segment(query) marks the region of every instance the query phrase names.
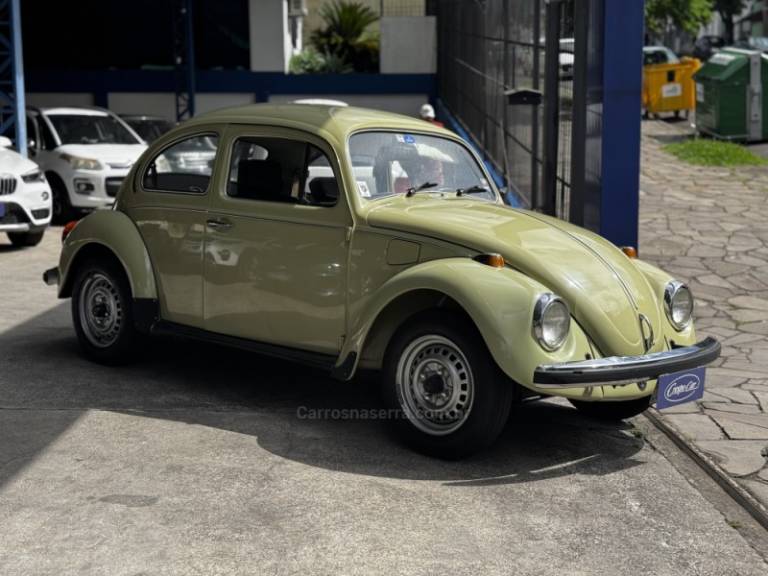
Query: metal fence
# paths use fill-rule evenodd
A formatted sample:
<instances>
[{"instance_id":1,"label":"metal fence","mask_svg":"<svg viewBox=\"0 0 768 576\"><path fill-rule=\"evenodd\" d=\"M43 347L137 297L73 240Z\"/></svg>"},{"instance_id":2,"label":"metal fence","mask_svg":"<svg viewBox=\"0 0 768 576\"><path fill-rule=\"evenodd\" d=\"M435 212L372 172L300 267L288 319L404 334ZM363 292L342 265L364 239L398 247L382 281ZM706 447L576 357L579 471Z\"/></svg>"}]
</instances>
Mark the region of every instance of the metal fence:
<instances>
[{"instance_id":1,"label":"metal fence","mask_svg":"<svg viewBox=\"0 0 768 576\"><path fill-rule=\"evenodd\" d=\"M443 102L486 153L486 158L514 187L526 204L532 204L534 191L538 188L541 175L541 109L529 106L507 107L504 91L522 86L538 90L543 86L544 47L541 41L544 2L525 0L490 1L482 3L457 0L444 0L437 3L439 50L438 55L439 93Z\"/></svg>"},{"instance_id":2,"label":"metal fence","mask_svg":"<svg viewBox=\"0 0 768 576\"><path fill-rule=\"evenodd\" d=\"M575 26L585 18L577 12L596 0L481 0L473 2L458 0L442 0L433 4L439 27L438 71L440 100L482 149L487 160L506 181L525 205L565 218L570 216L574 180L583 185L584 158L573 158L574 151L581 155L585 144L585 123L583 119L586 103L583 94L587 69L585 45L591 32L584 26L578 34ZM514 105L514 95L526 90L540 99L524 99Z\"/></svg>"}]
</instances>

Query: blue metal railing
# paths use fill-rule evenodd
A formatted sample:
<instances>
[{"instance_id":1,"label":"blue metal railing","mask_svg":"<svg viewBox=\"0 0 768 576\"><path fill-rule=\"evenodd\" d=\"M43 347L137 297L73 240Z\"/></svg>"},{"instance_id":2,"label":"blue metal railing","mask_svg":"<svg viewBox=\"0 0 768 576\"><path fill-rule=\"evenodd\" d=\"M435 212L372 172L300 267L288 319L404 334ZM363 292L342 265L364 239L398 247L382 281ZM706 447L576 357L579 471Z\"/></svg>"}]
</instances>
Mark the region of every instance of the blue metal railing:
<instances>
[{"instance_id":1,"label":"blue metal railing","mask_svg":"<svg viewBox=\"0 0 768 576\"><path fill-rule=\"evenodd\" d=\"M17 149L23 156L27 157L27 142L25 112L25 90L21 35L21 23L20 0L0 0L0 100L4 106L0 111L0 134L4 135L13 130Z\"/></svg>"}]
</instances>

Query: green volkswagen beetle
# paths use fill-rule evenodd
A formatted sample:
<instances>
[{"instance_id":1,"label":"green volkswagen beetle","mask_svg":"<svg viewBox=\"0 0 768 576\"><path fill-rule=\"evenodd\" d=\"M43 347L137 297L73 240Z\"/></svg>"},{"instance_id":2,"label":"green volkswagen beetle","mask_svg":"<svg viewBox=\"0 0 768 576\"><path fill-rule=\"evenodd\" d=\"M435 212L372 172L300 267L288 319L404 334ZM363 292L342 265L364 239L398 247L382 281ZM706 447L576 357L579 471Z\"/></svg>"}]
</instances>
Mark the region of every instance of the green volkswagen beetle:
<instances>
[{"instance_id":1,"label":"green volkswagen beetle","mask_svg":"<svg viewBox=\"0 0 768 576\"><path fill-rule=\"evenodd\" d=\"M112 210L97 211L67 229L59 266L44 273L45 282L58 285L60 298L70 297L76 334L86 356L109 365L133 359L135 345L147 334L172 334L248 348L257 352L322 367L341 380L352 379L360 369L379 370L388 414L410 444L424 452L452 459L467 455L493 443L507 420L512 403L528 398L560 395L591 416L620 419L640 413L650 406L693 400L703 392L703 366L718 357L721 348L715 340L696 341L692 321L693 299L688 288L657 268L635 259L593 233L540 214L508 207L474 151L453 133L413 118L362 109L311 105L253 105L201 115L160 137L142 156L124 182Z\"/></svg>"}]
</instances>

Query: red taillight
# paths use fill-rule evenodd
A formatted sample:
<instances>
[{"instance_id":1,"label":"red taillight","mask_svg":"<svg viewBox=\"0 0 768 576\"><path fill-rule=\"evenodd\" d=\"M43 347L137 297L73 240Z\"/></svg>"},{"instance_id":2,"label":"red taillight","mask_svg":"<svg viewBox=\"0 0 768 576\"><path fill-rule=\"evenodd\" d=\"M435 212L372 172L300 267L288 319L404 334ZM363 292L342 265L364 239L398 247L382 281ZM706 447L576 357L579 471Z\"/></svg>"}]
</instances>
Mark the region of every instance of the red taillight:
<instances>
[{"instance_id":1,"label":"red taillight","mask_svg":"<svg viewBox=\"0 0 768 576\"><path fill-rule=\"evenodd\" d=\"M76 226L78 223L78 221L69 221L64 227L62 231L62 243L63 243L71 232Z\"/></svg>"}]
</instances>

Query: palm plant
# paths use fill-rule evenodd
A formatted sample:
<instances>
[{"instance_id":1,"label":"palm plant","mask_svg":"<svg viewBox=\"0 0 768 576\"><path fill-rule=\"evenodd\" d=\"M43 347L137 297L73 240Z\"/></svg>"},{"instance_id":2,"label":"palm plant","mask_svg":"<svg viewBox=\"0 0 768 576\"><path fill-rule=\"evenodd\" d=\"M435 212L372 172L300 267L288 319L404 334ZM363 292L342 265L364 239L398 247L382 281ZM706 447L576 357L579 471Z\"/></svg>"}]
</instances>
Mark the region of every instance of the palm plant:
<instances>
[{"instance_id":1,"label":"palm plant","mask_svg":"<svg viewBox=\"0 0 768 576\"><path fill-rule=\"evenodd\" d=\"M377 71L378 63L378 41L367 33L368 27L379 19L378 15L368 7L358 2L343 0L335 0L322 6L320 13L324 23L324 27L313 32L311 36L311 42L317 51L328 56L337 57L353 67L356 72L370 72Z\"/></svg>"}]
</instances>

